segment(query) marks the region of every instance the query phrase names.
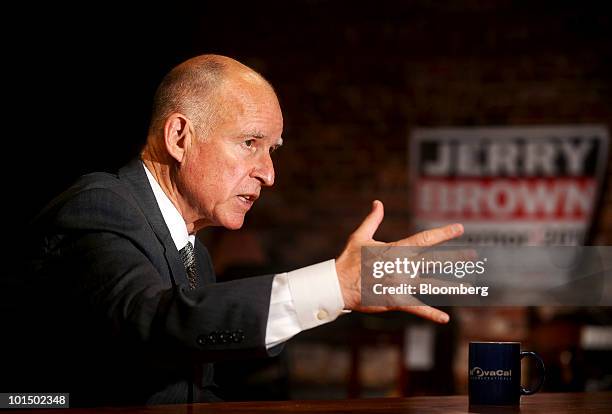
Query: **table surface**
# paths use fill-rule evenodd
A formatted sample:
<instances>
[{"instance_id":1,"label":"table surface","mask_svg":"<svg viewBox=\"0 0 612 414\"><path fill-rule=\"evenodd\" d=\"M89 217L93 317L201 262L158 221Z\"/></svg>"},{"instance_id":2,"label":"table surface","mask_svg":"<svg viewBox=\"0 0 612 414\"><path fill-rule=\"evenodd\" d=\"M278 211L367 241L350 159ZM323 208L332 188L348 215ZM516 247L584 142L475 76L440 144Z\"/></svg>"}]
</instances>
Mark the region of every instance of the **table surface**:
<instances>
[{"instance_id":1,"label":"table surface","mask_svg":"<svg viewBox=\"0 0 612 414\"><path fill-rule=\"evenodd\" d=\"M468 396L457 396L365 399L255 402L211 403L169 405L142 407L127 407L80 409L14 410L20 413L78 413L89 414L100 413L105 414L132 413L155 414L160 413L181 414L254 413L374 413L380 414L389 413L417 413L421 414L440 413L493 413L518 412L522 414L537 413L588 413L592 414L605 413L612 413L612 392L599 392L595 393L540 393L532 396L522 397L520 408L480 407L468 407Z\"/></svg>"}]
</instances>

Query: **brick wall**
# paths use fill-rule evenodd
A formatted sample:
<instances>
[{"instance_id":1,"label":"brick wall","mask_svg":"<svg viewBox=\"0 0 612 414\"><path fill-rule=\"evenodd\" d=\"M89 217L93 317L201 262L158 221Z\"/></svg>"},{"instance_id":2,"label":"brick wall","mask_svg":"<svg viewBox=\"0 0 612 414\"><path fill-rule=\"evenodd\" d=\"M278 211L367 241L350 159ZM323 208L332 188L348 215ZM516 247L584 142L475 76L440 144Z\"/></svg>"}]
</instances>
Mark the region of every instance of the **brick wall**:
<instances>
[{"instance_id":1,"label":"brick wall","mask_svg":"<svg viewBox=\"0 0 612 414\"><path fill-rule=\"evenodd\" d=\"M490 2L482 1L435 2L423 1L379 1L356 5L354 1L298 1L248 5L238 10L221 5L203 8L193 41L194 53L213 52L231 55L260 70L276 87L285 115L285 146L276 157L277 181L274 189L266 191L248 218L244 231L256 231L274 261L288 268L337 255L350 231L360 222L375 197L385 202L386 218L376 237L382 240L397 239L411 232L410 198L407 175L407 138L410 128L421 126L471 126L599 123L612 126L612 18L598 2L575 3L511 1ZM598 216L595 243L612 243L612 197L605 196L605 207ZM229 237L220 231L203 237Z\"/></svg>"}]
</instances>

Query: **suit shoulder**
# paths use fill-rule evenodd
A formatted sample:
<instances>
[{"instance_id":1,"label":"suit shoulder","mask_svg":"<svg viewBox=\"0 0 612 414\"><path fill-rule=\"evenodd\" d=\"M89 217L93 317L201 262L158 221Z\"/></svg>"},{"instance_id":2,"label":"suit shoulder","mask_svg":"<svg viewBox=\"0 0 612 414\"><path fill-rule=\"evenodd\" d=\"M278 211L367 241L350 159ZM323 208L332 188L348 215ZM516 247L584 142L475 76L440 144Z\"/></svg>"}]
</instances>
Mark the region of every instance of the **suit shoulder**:
<instances>
[{"instance_id":1,"label":"suit shoulder","mask_svg":"<svg viewBox=\"0 0 612 414\"><path fill-rule=\"evenodd\" d=\"M136 225L144 218L128 186L113 174L97 172L82 176L68 189L55 198L35 219L33 225L50 226L64 228L100 230L111 230L118 225L123 230Z\"/></svg>"},{"instance_id":2,"label":"suit shoulder","mask_svg":"<svg viewBox=\"0 0 612 414\"><path fill-rule=\"evenodd\" d=\"M68 194L72 193L76 194L87 191L94 190L108 190L119 194L124 193L128 194L129 190L123 181L122 182L116 174L114 174L103 172L94 172L81 176L64 194L68 193Z\"/></svg>"}]
</instances>

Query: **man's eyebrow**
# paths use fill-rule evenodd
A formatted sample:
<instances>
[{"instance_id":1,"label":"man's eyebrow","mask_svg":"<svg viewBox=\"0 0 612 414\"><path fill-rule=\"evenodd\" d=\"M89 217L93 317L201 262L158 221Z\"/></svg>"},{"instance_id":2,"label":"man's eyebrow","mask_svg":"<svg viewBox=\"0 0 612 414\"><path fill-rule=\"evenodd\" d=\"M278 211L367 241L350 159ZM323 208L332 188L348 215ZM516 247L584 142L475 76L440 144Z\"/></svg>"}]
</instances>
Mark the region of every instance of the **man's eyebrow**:
<instances>
[{"instance_id":1,"label":"man's eyebrow","mask_svg":"<svg viewBox=\"0 0 612 414\"><path fill-rule=\"evenodd\" d=\"M263 139L267 137L263 132L256 130L254 130L243 135L244 137L248 137L258 139ZM283 144L283 138L281 137L280 136L274 145L277 147L281 147Z\"/></svg>"},{"instance_id":2,"label":"man's eyebrow","mask_svg":"<svg viewBox=\"0 0 612 414\"><path fill-rule=\"evenodd\" d=\"M258 130L253 130L251 131L247 131L240 135L244 138L250 137L248 138L262 139L266 137L266 135L262 132Z\"/></svg>"}]
</instances>

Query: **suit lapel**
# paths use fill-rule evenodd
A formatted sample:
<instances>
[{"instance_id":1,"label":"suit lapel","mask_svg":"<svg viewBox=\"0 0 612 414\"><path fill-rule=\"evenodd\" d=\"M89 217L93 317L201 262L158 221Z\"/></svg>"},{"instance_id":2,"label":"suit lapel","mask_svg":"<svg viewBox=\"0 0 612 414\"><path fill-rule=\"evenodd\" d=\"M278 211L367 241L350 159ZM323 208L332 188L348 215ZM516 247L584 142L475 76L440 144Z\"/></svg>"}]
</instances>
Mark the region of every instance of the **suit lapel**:
<instances>
[{"instance_id":1,"label":"suit lapel","mask_svg":"<svg viewBox=\"0 0 612 414\"><path fill-rule=\"evenodd\" d=\"M166 261L168 265L173 281L173 285L187 284L187 278L184 266L160 210L140 159L134 159L120 169L118 175L120 179L128 185L143 214L147 219L160 243L162 244Z\"/></svg>"},{"instance_id":2,"label":"suit lapel","mask_svg":"<svg viewBox=\"0 0 612 414\"><path fill-rule=\"evenodd\" d=\"M197 273L199 277L201 283L206 284L215 283L216 279L213 266L206 248L200 240L196 237L195 243L196 261L196 265Z\"/></svg>"}]
</instances>

